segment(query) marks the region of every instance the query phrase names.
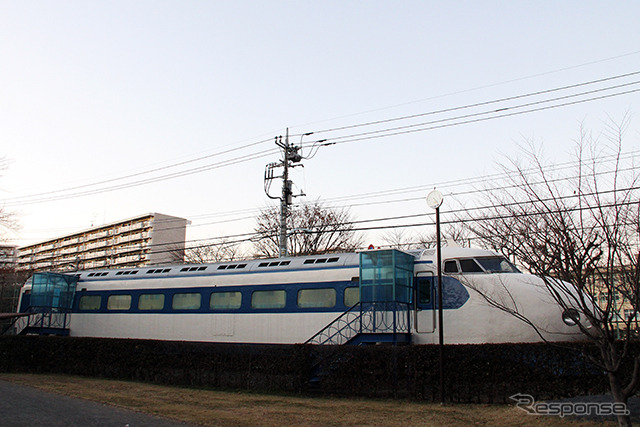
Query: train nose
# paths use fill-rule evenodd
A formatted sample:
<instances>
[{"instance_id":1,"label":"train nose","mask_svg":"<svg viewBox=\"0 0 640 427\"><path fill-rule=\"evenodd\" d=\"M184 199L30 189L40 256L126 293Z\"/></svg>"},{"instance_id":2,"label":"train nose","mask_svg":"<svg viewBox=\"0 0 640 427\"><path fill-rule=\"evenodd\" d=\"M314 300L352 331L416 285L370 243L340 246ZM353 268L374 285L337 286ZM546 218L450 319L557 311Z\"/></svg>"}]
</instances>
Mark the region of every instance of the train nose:
<instances>
[{"instance_id":1,"label":"train nose","mask_svg":"<svg viewBox=\"0 0 640 427\"><path fill-rule=\"evenodd\" d=\"M547 277L543 278L532 275L522 275L524 289L530 289L529 296L533 314L539 324L544 325L543 329L550 340L559 341L573 341L586 339L584 332L590 330L591 326L584 312L583 301L590 301L587 295L582 295L569 283Z\"/></svg>"},{"instance_id":2,"label":"train nose","mask_svg":"<svg viewBox=\"0 0 640 427\"><path fill-rule=\"evenodd\" d=\"M562 295L552 288L553 281L545 280L537 276L525 274L492 274L481 278L482 282L476 281L474 288L479 291L489 304L519 319L523 325L534 329L536 333L544 339L550 341L574 341L586 338L581 331L580 324L584 325L586 317L579 308L572 304L572 298L569 293L563 297L563 303L559 303L556 298Z\"/></svg>"}]
</instances>

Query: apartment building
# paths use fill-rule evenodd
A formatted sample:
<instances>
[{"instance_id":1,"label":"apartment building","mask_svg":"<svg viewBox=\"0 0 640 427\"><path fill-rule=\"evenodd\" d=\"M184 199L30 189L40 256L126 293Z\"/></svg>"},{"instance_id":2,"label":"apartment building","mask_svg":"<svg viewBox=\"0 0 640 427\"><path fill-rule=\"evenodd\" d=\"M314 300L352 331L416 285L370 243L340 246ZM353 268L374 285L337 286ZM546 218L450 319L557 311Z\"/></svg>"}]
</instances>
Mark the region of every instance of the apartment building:
<instances>
[{"instance_id":1,"label":"apartment building","mask_svg":"<svg viewBox=\"0 0 640 427\"><path fill-rule=\"evenodd\" d=\"M182 262L184 254L186 230L188 223L186 219L158 213L147 214L100 226L31 245L18 248L17 259L18 269L38 271L46 270L67 271L106 268L134 267Z\"/></svg>"}]
</instances>

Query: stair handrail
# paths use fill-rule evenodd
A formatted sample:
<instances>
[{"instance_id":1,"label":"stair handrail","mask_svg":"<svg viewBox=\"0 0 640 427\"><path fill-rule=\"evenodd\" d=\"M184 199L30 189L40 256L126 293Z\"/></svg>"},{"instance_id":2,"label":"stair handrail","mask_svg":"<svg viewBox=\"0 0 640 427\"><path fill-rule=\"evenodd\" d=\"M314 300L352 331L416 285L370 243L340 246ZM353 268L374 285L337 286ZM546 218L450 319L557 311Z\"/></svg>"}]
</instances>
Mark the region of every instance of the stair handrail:
<instances>
[{"instance_id":1,"label":"stair handrail","mask_svg":"<svg viewBox=\"0 0 640 427\"><path fill-rule=\"evenodd\" d=\"M16 314L20 314L14 318L13 319L8 325L3 328L2 332L0 332L0 335L4 335L8 333L12 328L16 327L16 335L20 333L17 330L16 323L26 321L26 324L20 329L22 330L23 329L28 325L29 321L29 317L30 317L32 313L18 313Z\"/></svg>"},{"instance_id":2,"label":"stair handrail","mask_svg":"<svg viewBox=\"0 0 640 427\"><path fill-rule=\"evenodd\" d=\"M410 326L408 318L408 311L411 305L397 302L387 303L369 303L363 304L359 302L328 324L304 343L307 344L344 344L359 334L380 332L385 333L406 333L410 332ZM386 318L386 316L377 316L381 313L392 313L392 319ZM355 315L351 320L346 319L351 315ZM400 315L406 311L406 316ZM339 341L338 338L344 338ZM344 332L352 332L349 334Z\"/></svg>"},{"instance_id":3,"label":"stair handrail","mask_svg":"<svg viewBox=\"0 0 640 427\"><path fill-rule=\"evenodd\" d=\"M361 304L359 301L338 317L329 323L304 343L307 344L326 344L330 342L336 344L341 344L338 342L333 342L334 338L340 336L346 338L344 343L353 337L343 335L342 332L346 330L354 331L352 324L359 321L362 317L364 313L361 308ZM355 315L354 319L346 320L349 315ZM361 323L355 330L359 332L361 328ZM342 325L339 328L338 325Z\"/></svg>"},{"instance_id":4,"label":"stair handrail","mask_svg":"<svg viewBox=\"0 0 640 427\"><path fill-rule=\"evenodd\" d=\"M71 310L65 309L53 309L47 306L43 307L39 306L29 306L22 316L15 319L2 333L3 335L13 327L15 328L15 334L18 335L27 328L30 330L42 330L52 328L62 330L69 329Z\"/></svg>"}]
</instances>

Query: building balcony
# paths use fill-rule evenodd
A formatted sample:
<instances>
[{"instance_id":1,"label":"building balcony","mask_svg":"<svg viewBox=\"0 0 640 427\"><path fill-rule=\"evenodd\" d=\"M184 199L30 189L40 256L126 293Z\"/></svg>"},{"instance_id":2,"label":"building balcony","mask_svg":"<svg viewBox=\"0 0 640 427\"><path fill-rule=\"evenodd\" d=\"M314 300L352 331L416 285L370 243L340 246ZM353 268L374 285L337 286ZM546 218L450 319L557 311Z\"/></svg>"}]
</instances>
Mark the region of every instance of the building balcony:
<instances>
[{"instance_id":1,"label":"building balcony","mask_svg":"<svg viewBox=\"0 0 640 427\"><path fill-rule=\"evenodd\" d=\"M107 251L106 250L103 250L99 251L95 251L89 252L85 254L84 259L88 259L87 260L103 257L104 257L107 255Z\"/></svg>"},{"instance_id":2,"label":"building balcony","mask_svg":"<svg viewBox=\"0 0 640 427\"><path fill-rule=\"evenodd\" d=\"M60 255L64 256L65 255L78 253L79 252L79 248L74 246L75 247L68 247L60 251Z\"/></svg>"},{"instance_id":3,"label":"building balcony","mask_svg":"<svg viewBox=\"0 0 640 427\"><path fill-rule=\"evenodd\" d=\"M129 245L121 247L116 248L115 250L115 254L121 254L131 252L136 252L142 250L142 244L135 244L133 245Z\"/></svg>"}]
</instances>

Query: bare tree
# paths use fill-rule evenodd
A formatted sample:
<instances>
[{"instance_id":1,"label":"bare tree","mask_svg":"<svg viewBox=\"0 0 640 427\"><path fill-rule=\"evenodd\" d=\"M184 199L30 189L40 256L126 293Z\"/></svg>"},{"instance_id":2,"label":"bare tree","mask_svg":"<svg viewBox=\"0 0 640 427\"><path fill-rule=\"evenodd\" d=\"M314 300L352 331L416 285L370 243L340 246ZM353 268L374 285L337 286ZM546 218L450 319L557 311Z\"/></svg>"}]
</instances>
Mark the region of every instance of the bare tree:
<instances>
[{"instance_id":1,"label":"bare tree","mask_svg":"<svg viewBox=\"0 0 640 427\"><path fill-rule=\"evenodd\" d=\"M382 240L388 245L394 248L407 250L410 249L415 249L417 245L420 245L420 243L416 243L416 237L408 234L407 229L403 228L393 228L388 231L382 236ZM418 240L422 240L421 238Z\"/></svg>"},{"instance_id":2,"label":"bare tree","mask_svg":"<svg viewBox=\"0 0 640 427\"><path fill-rule=\"evenodd\" d=\"M625 403L638 389L640 377L640 353L630 344L638 327L637 314L640 307L640 294L638 265L640 261L639 240L639 171L622 148L622 139L627 120L620 125L609 125L604 134L604 142L583 131L576 147L575 162L570 169L563 165L549 165L543 159L542 153L530 143L524 150L524 160L512 160L502 170L509 177L505 187L484 192L483 209L468 210L465 223L484 245L509 256L513 256L529 271L542 279L549 294L563 309L571 322L575 322L586 338L595 344L598 350L596 355L587 356L606 373L614 400ZM485 293L487 301L535 327L508 297L502 299ZM627 362L633 366L632 375L624 376L622 367ZM628 416L618 416L620 425L631 425ZM620 306L629 307L620 321Z\"/></svg>"},{"instance_id":3,"label":"bare tree","mask_svg":"<svg viewBox=\"0 0 640 427\"><path fill-rule=\"evenodd\" d=\"M6 238L6 233L10 230L15 230L19 228L19 224L18 223L14 212L8 211L0 206L0 241L5 240Z\"/></svg>"},{"instance_id":4,"label":"bare tree","mask_svg":"<svg viewBox=\"0 0 640 427\"><path fill-rule=\"evenodd\" d=\"M197 264L221 262L225 262L237 260L243 256L240 247L239 243L226 240L219 241L221 242L211 244L192 246L185 249L184 254L184 262L190 264Z\"/></svg>"},{"instance_id":5,"label":"bare tree","mask_svg":"<svg viewBox=\"0 0 640 427\"><path fill-rule=\"evenodd\" d=\"M394 248L407 250L412 249L418 249L435 247L436 243L436 237L435 233L424 233L408 234L406 228L393 228L382 236L382 240L388 245ZM464 246L469 240L469 232L466 228L456 224L449 224L442 233L442 239L449 245L454 245Z\"/></svg>"},{"instance_id":6,"label":"bare tree","mask_svg":"<svg viewBox=\"0 0 640 427\"><path fill-rule=\"evenodd\" d=\"M6 233L10 230L15 230L19 228L19 224L16 217L16 213L8 210L4 207L0 205L0 241L4 240ZM0 157L0 171L4 170L9 166L9 162L6 157Z\"/></svg>"},{"instance_id":7,"label":"bare tree","mask_svg":"<svg viewBox=\"0 0 640 427\"><path fill-rule=\"evenodd\" d=\"M0 313L15 313L18 309L17 305L22 285L32 273L31 271L18 271L12 266L10 267L0 267ZM10 326L14 319L0 319L0 333Z\"/></svg>"},{"instance_id":8,"label":"bare tree","mask_svg":"<svg viewBox=\"0 0 640 427\"><path fill-rule=\"evenodd\" d=\"M362 246L363 239L355 232L350 213L347 209L337 209L325 207L319 201L311 204L306 204L293 209L287 220L289 229L288 244L289 254L293 256L345 251L350 251ZM277 257L279 253L279 209L275 207L264 209L257 217L255 231L258 236L255 240L254 246L257 256L272 257Z\"/></svg>"}]
</instances>

